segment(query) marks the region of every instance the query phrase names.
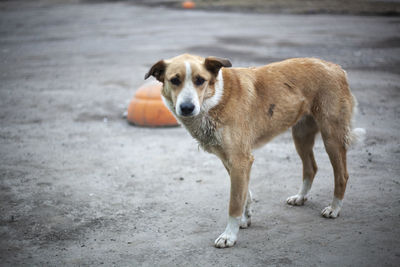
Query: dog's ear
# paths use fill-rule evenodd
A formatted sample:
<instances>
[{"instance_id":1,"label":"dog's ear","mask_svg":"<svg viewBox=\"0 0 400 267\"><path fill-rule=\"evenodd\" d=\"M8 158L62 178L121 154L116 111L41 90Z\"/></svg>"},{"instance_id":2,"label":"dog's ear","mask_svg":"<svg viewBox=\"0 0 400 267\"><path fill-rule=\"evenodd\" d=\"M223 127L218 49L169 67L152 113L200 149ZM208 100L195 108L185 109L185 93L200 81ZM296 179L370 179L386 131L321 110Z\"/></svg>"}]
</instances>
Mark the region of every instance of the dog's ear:
<instances>
[{"instance_id":1,"label":"dog's ear","mask_svg":"<svg viewBox=\"0 0 400 267\"><path fill-rule=\"evenodd\" d=\"M160 60L152 66L148 72L146 74L144 78L145 80L151 76L153 76L159 81L163 83L164 82L164 78L166 66L166 64L164 60Z\"/></svg>"},{"instance_id":2,"label":"dog's ear","mask_svg":"<svg viewBox=\"0 0 400 267\"><path fill-rule=\"evenodd\" d=\"M232 65L230 61L228 59L215 57L207 57L205 60L205 65L206 69L212 73L216 76L218 73L221 67L231 67Z\"/></svg>"}]
</instances>

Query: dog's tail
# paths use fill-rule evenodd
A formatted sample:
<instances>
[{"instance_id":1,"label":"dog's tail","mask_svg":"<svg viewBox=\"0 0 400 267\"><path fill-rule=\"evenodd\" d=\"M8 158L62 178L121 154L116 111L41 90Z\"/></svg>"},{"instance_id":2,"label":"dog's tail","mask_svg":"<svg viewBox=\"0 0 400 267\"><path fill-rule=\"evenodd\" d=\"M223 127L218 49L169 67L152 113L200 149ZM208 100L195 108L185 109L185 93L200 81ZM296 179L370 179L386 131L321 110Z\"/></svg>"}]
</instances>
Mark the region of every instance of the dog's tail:
<instances>
[{"instance_id":1,"label":"dog's tail","mask_svg":"<svg viewBox=\"0 0 400 267\"><path fill-rule=\"evenodd\" d=\"M363 128L351 128L354 123L355 117L358 112L358 104L357 100L353 94L352 93L353 105L353 111L351 123L347 134L346 142L347 148L354 146L354 145L363 143L365 140L366 134L366 130Z\"/></svg>"},{"instance_id":2,"label":"dog's tail","mask_svg":"<svg viewBox=\"0 0 400 267\"><path fill-rule=\"evenodd\" d=\"M350 140L349 145L350 147L356 145L356 144L360 144L364 142L365 140L366 134L366 130L363 128L354 128L350 133Z\"/></svg>"}]
</instances>

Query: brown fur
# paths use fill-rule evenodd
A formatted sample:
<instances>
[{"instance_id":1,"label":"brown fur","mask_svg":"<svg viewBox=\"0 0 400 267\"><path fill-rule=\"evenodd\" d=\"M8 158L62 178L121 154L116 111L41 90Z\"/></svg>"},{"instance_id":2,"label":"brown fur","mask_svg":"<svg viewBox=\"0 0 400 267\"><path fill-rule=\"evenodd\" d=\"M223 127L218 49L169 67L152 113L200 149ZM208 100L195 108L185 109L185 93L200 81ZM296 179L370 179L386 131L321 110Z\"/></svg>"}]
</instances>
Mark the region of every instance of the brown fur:
<instances>
[{"instance_id":1,"label":"brown fur","mask_svg":"<svg viewBox=\"0 0 400 267\"><path fill-rule=\"evenodd\" d=\"M351 120L354 101L348 85L345 72L336 64L313 58L294 58L260 67L250 68L222 68L224 90L221 102L206 113L202 112L195 118L180 118L181 122L206 150L217 155L221 159L231 177L231 186L229 215L235 217L241 216L247 195L251 167L253 162L252 149L257 148L291 127L296 149L303 163L303 179L313 179L317 171L317 167L312 150L316 133L321 132L325 147L333 167L335 182L334 195L339 199L343 199L348 177L346 166L346 152L350 136ZM183 55L170 60L157 63L157 67L164 66L164 70L156 70L165 73L163 96L174 105L180 88L172 89L169 81L173 75L185 76L185 67L183 62L189 61L192 68L192 77L199 74L206 78L207 84L200 88L196 88L201 103L214 94L217 71L215 71L215 66L219 69L222 65L207 63L213 66L213 70L207 69L204 58L188 55Z\"/></svg>"}]
</instances>

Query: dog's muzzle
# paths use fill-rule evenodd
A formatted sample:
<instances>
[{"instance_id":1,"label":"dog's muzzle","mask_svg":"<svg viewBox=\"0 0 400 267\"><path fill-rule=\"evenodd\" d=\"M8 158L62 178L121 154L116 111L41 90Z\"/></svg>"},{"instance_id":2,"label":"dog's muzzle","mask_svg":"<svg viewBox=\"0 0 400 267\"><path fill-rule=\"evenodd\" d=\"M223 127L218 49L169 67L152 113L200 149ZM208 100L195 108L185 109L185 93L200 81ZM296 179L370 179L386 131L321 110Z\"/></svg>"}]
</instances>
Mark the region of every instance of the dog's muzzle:
<instances>
[{"instance_id":1,"label":"dog's muzzle","mask_svg":"<svg viewBox=\"0 0 400 267\"><path fill-rule=\"evenodd\" d=\"M180 112L182 116L189 116L193 115L193 112L195 108L195 105L193 103L189 102L183 102L185 103L181 103L179 107L181 112Z\"/></svg>"}]
</instances>

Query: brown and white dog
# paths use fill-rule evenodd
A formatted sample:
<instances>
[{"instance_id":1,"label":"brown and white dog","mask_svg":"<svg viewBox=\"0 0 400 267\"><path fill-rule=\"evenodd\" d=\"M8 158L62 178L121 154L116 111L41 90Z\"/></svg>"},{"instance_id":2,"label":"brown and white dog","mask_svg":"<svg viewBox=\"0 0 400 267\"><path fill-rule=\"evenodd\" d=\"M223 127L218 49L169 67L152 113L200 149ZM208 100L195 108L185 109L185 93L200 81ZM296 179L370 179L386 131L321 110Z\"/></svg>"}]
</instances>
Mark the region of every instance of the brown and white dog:
<instances>
[{"instance_id":1,"label":"brown and white dog","mask_svg":"<svg viewBox=\"0 0 400 267\"><path fill-rule=\"evenodd\" d=\"M236 242L239 228L246 228L251 224L250 212L251 194L249 188L250 171L253 161L252 150L268 142L274 137L292 127L292 134L297 151L303 163L303 182L299 193L286 199L289 205L303 205L306 200L317 170L313 152L313 147L316 134L320 131L333 168L335 184L332 204L322 210L322 216L333 219L339 215L349 175L346 166L346 150L357 134L351 128L351 122L355 100L350 91L345 72L338 65L315 58L294 58L260 67L246 68L231 68L230 60L213 57L202 57L186 54L168 60L161 60L153 65L145 77L153 76L163 84L162 95L167 106L198 142L203 149L219 157L230 175L231 183L228 224L225 230L215 241L215 246L220 248L233 246Z\"/></svg>"}]
</instances>

